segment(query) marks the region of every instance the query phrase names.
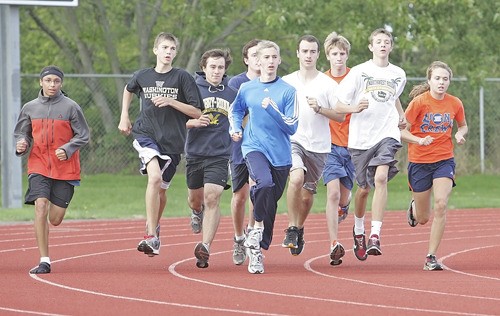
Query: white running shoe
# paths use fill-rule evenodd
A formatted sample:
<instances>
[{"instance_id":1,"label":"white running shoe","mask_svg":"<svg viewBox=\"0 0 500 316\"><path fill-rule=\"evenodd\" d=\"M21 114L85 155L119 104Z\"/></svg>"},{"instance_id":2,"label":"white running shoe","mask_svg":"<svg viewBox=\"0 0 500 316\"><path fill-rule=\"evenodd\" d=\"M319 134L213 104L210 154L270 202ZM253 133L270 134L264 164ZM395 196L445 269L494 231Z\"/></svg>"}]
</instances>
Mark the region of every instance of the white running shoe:
<instances>
[{"instance_id":1,"label":"white running shoe","mask_svg":"<svg viewBox=\"0 0 500 316\"><path fill-rule=\"evenodd\" d=\"M249 273L254 274L260 274L264 273L264 269L263 260L264 257L262 253L261 249L248 249L249 261L248 269Z\"/></svg>"},{"instance_id":2,"label":"white running shoe","mask_svg":"<svg viewBox=\"0 0 500 316\"><path fill-rule=\"evenodd\" d=\"M257 228L255 228L249 232L247 237L244 243L245 248L256 249L260 249L260 243L262 240L263 229Z\"/></svg>"}]
</instances>

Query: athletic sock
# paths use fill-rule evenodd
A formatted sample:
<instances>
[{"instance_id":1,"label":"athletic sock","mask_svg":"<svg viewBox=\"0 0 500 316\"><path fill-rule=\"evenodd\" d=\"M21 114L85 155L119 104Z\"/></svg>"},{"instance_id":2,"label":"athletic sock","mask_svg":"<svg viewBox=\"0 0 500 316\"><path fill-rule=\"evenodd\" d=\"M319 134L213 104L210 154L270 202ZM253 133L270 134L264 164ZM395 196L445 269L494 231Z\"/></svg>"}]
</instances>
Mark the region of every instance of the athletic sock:
<instances>
[{"instance_id":1,"label":"athletic sock","mask_svg":"<svg viewBox=\"0 0 500 316\"><path fill-rule=\"evenodd\" d=\"M364 224L364 216L360 218L354 216L355 222L354 233L357 235L361 235L365 233Z\"/></svg>"},{"instance_id":2,"label":"athletic sock","mask_svg":"<svg viewBox=\"0 0 500 316\"><path fill-rule=\"evenodd\" d=\"M382 224L382 221L372 221L371 224L371 231L370 236L375 235L379 236L380 237L381 228Z\"/></svg>"},{"instance_id":3,"label":"athletic sock","mask_svg":"<svg viewBox=\"0 0 500 316\"><path fill-rule=\"evenodd\" d=\"M51 262L49 257L41 257L40 259L40 263L45 262L43 263L48 263L50 266Z\"/></svg>"}]
</instances>

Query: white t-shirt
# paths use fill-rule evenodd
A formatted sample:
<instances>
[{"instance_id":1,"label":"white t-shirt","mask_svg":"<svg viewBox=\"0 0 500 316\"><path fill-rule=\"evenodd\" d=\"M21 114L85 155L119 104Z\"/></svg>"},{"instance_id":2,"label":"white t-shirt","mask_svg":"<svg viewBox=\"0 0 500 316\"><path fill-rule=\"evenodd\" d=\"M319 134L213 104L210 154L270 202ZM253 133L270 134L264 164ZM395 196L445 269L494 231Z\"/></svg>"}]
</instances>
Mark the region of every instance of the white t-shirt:
<instances>
[{"instance_id":1,"label":"white t-shirt","mask_svg":"<svg viewBox=\"0 0 500 316\"><path fill-rule=\"evenodd\" d=\"M339 101L345 104L352 105L357 105L362 98L367 98L369 101L369 107L361 112L352 114L349 129L348 148L364 150L371 148L383 139L389 137L400 141L399 118L395 103L403 91L406 81L406 75L403 69L392 64L385 67L380 67L370 60L352 68L346 77L342 80L337 89L337 96Z\"/></svg>"},{"instance_id":2,"label":"white t-shirt","mask_svg":"<svg viewBox=\"0 0 500 316\"><path fill-rule=\"evenodd\" d=\"M313 97L317 99L319 105L324 108L331 108L335 107L337 100L335 93L336 82L334 81L325 74L321 72L312 80L305 84L300 80L298 70L292 73L283 77L286 82L296 88L297 92L297 100L299 107L299 116L297 132L291 136L291 141L297 142L308 151L318 153L329 153L331 150L331 139L329 127L329 119L321 114L317 113L308 105L306 97Z\"/></svg>"}]
</instances>

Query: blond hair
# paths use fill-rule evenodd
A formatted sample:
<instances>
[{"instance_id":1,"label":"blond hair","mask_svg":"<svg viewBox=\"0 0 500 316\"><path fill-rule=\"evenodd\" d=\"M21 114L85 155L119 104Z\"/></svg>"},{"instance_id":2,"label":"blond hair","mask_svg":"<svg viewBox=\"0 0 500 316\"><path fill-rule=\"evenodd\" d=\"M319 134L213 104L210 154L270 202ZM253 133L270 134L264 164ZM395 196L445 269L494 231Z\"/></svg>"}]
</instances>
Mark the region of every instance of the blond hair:
<instances>
[{"instance_id":1,"label":"blond hair","mask_svg":"<svg viewBox=\"0 0 500 316\"><path fill-rule=\"evenodd\" d=\"M256 47L257 55L259 57L261 56L261 52L263 49L272 48L276 49L278 53L279 56L280 52L280 49L278 45L274 42L267 40L263 40L259 42Z\"/></svg>"},{"instance_id":2,"label":"blond hair","mask_svg":"<svg viewBox=\"0 0 500 316\"><path fill-rule=\"evenodd\" d=\"M332 48L336 47L342 50L346 51L347 54L349 54L351 48L351 44L350 43L344 36L340 35L339 35L335 32L331 32L326 38L324 42L325 55L326 54L327 56Z\"/></svg>"}]
</instances>

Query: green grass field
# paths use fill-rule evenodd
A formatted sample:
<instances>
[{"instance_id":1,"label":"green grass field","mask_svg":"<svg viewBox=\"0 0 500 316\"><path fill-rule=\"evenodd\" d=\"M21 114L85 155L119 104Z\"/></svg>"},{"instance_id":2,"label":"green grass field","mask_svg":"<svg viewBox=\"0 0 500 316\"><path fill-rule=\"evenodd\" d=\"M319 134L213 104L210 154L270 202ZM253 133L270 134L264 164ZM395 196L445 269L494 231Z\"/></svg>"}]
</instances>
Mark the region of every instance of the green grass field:
<instances>
[{"instance_id":1,"label":"green grass field","mask_svg":"<svg viewBox=\"0 0 500 316\"><path fill-rule=\"evenodd\" d=\"M120 219L145 218L144 199L147 177L139 175L122 175L100 174L98 175L87 175L82 178L82 186L76 188L74 198L67 212L66 219ZM494 208L500 206L500 176L482 175L457 177L457 185L453 190L448 209L479 208ZM187 205L187 190L184 174L178 173L174 178L173 182L168 192L168 202L164 217L188 216L190 214ZM407 186L407 179L405 174L398 174L389 184L388 210L406 210L410 196ZM33 220L33 206L24 206L19 209L10 209L0 208L0 222L24 221ZM312 212L319 213L324 211L325 207L326 189L321 183L316 196ZM221 202L221 208L223 215L230 215L230 207L231 191L224 191ZM278 213L286 213L286 198L285 193L280 202ZM26 190L26 178L22 187Z\"/></svg>"}]
</instances>

